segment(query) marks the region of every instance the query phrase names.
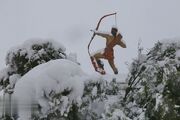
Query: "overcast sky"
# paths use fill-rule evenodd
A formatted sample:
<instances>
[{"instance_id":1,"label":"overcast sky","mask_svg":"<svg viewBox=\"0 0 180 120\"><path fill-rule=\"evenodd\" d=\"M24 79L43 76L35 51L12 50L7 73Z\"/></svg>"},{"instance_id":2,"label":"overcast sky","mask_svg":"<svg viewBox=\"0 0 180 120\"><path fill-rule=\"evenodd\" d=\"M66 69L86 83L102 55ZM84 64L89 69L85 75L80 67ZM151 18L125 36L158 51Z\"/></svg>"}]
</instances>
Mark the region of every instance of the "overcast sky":
<instances>
[{"instance_id":1,"label":"overcast sky","mask_svg":"<svg viewBox=\"0 0 180 120\"><path fill-rule=\"evenodd\" d=\"M124 73L128 72L128 68L125 62L131 63L133 58L137 57L137 50L138 42L141 38L141 44L144 48L145 52L155 44L159 40L167 38L180 38L180 0L0 0L0 70L5 66L5 57L8 50L12 47L21 44L25 41L29 39L36 38L51 38L63 44L67 48L67 52L76 52L80 63L82 67L86 72L90 73L94 71L91 65L87 50L87 46L89 42L92 35L89 29L95 29L99 18L108 13L117 12L117 24L119 29L122 34L127 45L127 48L125 49L119 47L115 47L115 61L120 73ZM100 26L100 30L106 31L110 31L111 26L115 24L113 15L104 19ZM105 43L100 37L95 37L95 38L91 46L91 51L94 51L104 47ZM104 61L108 73L113 73L106 61Z\"/></svg>"}]
</instances>

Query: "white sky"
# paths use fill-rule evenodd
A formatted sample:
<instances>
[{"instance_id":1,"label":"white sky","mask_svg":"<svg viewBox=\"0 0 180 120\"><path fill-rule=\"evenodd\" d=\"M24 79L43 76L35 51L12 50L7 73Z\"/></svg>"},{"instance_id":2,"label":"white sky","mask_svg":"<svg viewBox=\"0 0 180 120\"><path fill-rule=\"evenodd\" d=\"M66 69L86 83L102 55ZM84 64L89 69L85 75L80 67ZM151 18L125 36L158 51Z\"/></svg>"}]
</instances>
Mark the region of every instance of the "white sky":
<instances>
[{"instance_id":1,"label":"white sky","mask_svg":"<svg viewBox=\"0 0 180 120\"><path fill-rule=\"evenodd\" d=\"M119 69L120 73L128 72L128 68L125 62L130 63L137 55L137 45L140 38L142 41L141 45L144 47L145 51L152 47L153 47L154 43L165 38L180 38L180 0L1 0L0 3L0 70L5 66L5 57L8 50L12 47L20 44L24 41L33 38L52 38L57 41L61 43L67 48L67 52L76 52L78 56L78 59L82 66L85 71L89 73L94 72L92 67L90 61L87 51L87 46L89 42L92 35L89 29L95 29L99 18L108 13L117 12L117 24L119 29L122 34L127 45L127 48L125 49L119 47L115 47L115 60L116 64ZM110 31L111 26L114 25L114 16L108 17L103 20L100 26L100 30L106 31ZM95 38L91 46L92 51L94 51L104 47L105 43L100 37L95 37ZM109 67L108 63L104 61L108 72L112 74L112 70Z\"/></svg>"}]
</instances>

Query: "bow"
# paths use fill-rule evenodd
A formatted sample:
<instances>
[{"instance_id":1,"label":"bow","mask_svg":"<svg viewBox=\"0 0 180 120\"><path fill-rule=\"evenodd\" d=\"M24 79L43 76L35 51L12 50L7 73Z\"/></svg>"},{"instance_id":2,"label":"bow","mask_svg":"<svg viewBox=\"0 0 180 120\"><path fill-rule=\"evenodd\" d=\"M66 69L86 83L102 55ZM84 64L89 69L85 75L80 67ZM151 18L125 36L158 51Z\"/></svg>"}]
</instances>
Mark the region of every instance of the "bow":
<instances>
[{"instance_id":1,"label":"bow","mask_svg":"<svg viewBox=\"0 0 180 120\"><path fill-rule=\"evenodd\" d=\"M95 30L99 30L98 29L102 20L103 19L106 17L113 15L116 15L116 13L110 13L112 14L103 15L105 16L101 17L99 21ZM90 41L88 45L88 53L90 57L90 53L89 49L90 45L96 34L94 33L93 32L93 36L92 36Z\"/></svg>"}]
</instances>

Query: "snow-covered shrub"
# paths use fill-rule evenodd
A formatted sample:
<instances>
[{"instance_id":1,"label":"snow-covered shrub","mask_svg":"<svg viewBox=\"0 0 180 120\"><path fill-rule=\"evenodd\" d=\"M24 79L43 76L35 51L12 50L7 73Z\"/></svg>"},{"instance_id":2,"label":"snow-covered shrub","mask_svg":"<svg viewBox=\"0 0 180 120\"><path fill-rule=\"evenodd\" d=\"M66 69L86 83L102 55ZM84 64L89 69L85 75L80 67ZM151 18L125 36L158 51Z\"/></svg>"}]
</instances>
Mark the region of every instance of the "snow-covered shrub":
<instances>
[{"instance_id":1,"label":"snow-covered shrub","mask_svg":"<svg viewBox=\"0 0 180 120\"><path fill-rule=\"evenodd\" d=\"M133 62L131 71L128 78L129 82L129 86L127 90L126 89L125 103L125 107L124 112L125 112L127 116L134 120L138 119L142 120L146 119L155 120L176 120L180 119L180 96L179 92L180 84L180 53L179 55L180 47L180 42L178 41L171 41L165 40L167 41L158 42L150 51L144 58L147 58L139 63L139 59L137 59Z\"/></svg>"},{"instance_id":2,"label":"snow-covered shrub","mask_svg":"<svg viewBox=\"0 0 180 120\"><path fill-rule=\"evenodd\" d=\"M20 46L12 48L7 54L6 59L6 64L12 68L18 74L23 75L33 68L34 67L38 65L49 61L54 59L58 59L65 58L65 47L60 44L52 40L43 40L36 39L32 40L29 40L25 42Z\"/></svg>"},{"instance_id":3,"label":"snow-covered shrub","mask_svg":"<svg viewBox=\"0 0 180 120\"><path fill-rule=\"evenodd\" d=\"M124 94L121 90L123 89L123 85L115 79L118 79L116 78L111 77L107 79L107 78L108 77L95 79L95 78L91 76L91 80L89 80L85 81L84 93L82 99L82 104L80 108L79 109L79 115L81 115L79 120L85 120L83 119L90 120L129 120L123 112L122 105Z\"/></svg>"},{"instance_id":4,"label":"snow-covered shrub","mask_svg":"<svg viewBox=\"0 0 180 120\"><path fill-rule=\"evenodd\" d=\"M80 108L79 109L80 120L87 119L87 120L90 119L88 120L95 119L99 119L103 116L100 115L104 112L104 104L105 104L104 102L106 98L106 89L107 85L106 80L105 82L102 78L96 79L92 77L91 78L90 80L86 80L84 83L84 92L82 98L82 104Z\"/></svg>"},{"instance_id":5,"label":"snow-covered shrub","mask_svg":"<svg viewBox=\"0 0 180 120\"><path fill-rule=\"evenodd\" d=\"M73 107L78 107L80 106L82 102L81 98L83 94L84 88L84 84L83 80L87 78L85 73L80 69L79 65L75 63L68 60L62 59L58 59L60 60L52 60L46 63L40 65L34 68L26 74L16 83L14 91L15 102L17 102L18 110L18 114L22 120L33 118L32 118L31 114L33 114L33 117L40 119L51 119L60 118L65 119L71 116L72 115L68 115L72 112ZM33 106L37 106L33 109Z\"/></svg>"},{"instance_id":6,"label":"snow-covered shrub","mask_svg":"<svg viewBox=\"0 0 180 120\"><path fill-rule=\"evenodd\" d=\"M9 80L9 77L14 74L18 74L21 76L22 76L36 66L43 63L47 62L51 60L58 59L66 58L65 47L62 45L50 39L45 40L37 39L31 39L33 40L28 40L26 41L21 45L11 48L8 52L6 58L6 63L7 67L1 71L0 76L0 85L4 87L4 88L8 86L10 82Z\"/></svg>"},{"instance_id":7,"label":"snow-covered shrub","mask_svg":"<svg viewBox=\"0 0 180 120\"><path fill-rule=\"evenodd\" d=\"M53 119L71 120L78 119L76 120L93 119L98 119L102 118L102 115L105 111L105 102L108 98L107 89L109 94L113 95L117 95L117 93L111 92L112 84L108 87L107 81L103 80L100 76L90 76L86 74L80 69L79 65L68 60L55 60L40 65L34 68L22 77L17 83L15 87L14 94L18 105L19 113L18 113L21 119L31 118L32 119ZM34 103L36 106L32 114L32 110ZM33 114L33 116L30 115Z\"/></svg>"},{"instance_id":8,"label":"snow-covered shrub","mask_svg":"<svg viewBox=\"0 0 180 120\"><path fill-rule=\"evenodd\" d=\"M121 118L125 118L125 114L122 113L121 107L122 107L119 101L123 97L120 92L121 86L115 79L110 81L111 80L106 80L100 76L87 75L81 70L79 65L73 62L66 60L60 59L62 60L54 60L40 65L34 68L26 74L16 83L14 93L18 107L18 114L21 119L25 119L29 118L37 120L42 120L46 119L55 120L59 119L64 120L85 120L83 119L89 120L93 119L98 120L117 120Z\"/></svg>"},{"instance_id":9,"label":"snow-covered shrub","mask_svg":"<svg viewBox=\"0 0 180 120\"><path fill-rule=\"evenodd\" d=\"M82 101L80 105L74 104L72 104L69 113L66 113L66 116L62 116L59 111L52 111L52 113L48 115L48 119L52 119L73 120L75 119L80 120L93 120L91 119L100 120L130 120L123 112L123 100L124 94L125 93L120 90L124 88L124 85L116 80L116 78L110 77L105 77L89 75L85 75L87 76L83 78L84 82L84 87L83 94L81 98Z\"/></svg>"}]
</instances>

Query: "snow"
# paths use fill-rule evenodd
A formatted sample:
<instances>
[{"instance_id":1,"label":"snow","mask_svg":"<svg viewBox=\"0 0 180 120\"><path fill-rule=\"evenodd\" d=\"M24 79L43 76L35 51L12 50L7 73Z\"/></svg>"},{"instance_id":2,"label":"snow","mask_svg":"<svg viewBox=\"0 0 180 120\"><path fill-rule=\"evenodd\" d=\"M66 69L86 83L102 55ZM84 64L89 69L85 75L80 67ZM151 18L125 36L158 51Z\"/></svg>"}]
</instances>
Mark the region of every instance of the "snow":
<instances>
[{"instance_id":1,"label":"snow","mask_svg":"<svg viewBox=\"0 0 180 120\"><path fill-rule=\"evenodd\" d=\"M60 59L58 60L53 60L49 62L40 65L34 68L26 74L19 80L15 86L14 93L15 101L17 101L19 112L20 118L23 119L29 119L31 115L30 109L31 104L38 104L42 107L41 111L43 114L47 114L51 107L51 97L56 94L63 92L65 90L71 90L70 94L66 96L65 96L61 99L63 104L61 106L61 114L63 114L68 111L70 106L67 105L69 105L73 102L81 103L81 99L80 99L83 94L84 86L83 80L87 78L86 74L85 74L77 64L68 60Z\"/></svg>"},{"instance_id":2,"label":"snow","mask_svg":"<svg viewBox=\"0 0 180 120\"><path fill-rule=\"evenodd\" d=\"M167 44L177 43L178 47L180 44L180 38L172 38L168 39L169 38L165 39L163 39L159 41L167 45L169 45Z\"/></svg>"},{"instance_id":3,"label":"snow","mask_svg":"<svg viewBox=\"0 0 180 120\"><path fill-rule=\"evenodd\" d=\"M80 64L77 60L77 54L75 53L69 53L69 56L68 54L67 59L80 65Z\"/></svg>"},{"instance_id":4,"label":"snow","mask_svg":"<svg viewBox=\"0 0 180 120\"><path fill-rule=\"evenodd\" d=\"M180 50L177 50L176 53L176 57L179 61L180 59Z\"/></svg>"},{"instance_id":5,"label":"snow","mask_svg":"<svg viewBox=\"0 0 180 120\"><path fill-rule=\"evenodd\" d=\"M112 120L119 120L123 119L128 120L132 120L127 117L126 116L122 110L118 109L116 109L113 113Z\"/></svg>"},{"instance_id":6,"label":"snow","mask_svg":"<svg viewBox=\"0 0 180 120\"><path fill-rule=\"evenodd\" d=\"M158 65L161 67L163 67L166 63L164 60L162 61L158 61Z\"/></svg>"},{"instance_id":7,"label":"snow","mask_svg":"<svg viewBox=\"0 0 180 120\"><path fill-rule=\"evenodd\" d=\"M16 83L21 77L19 74L14 74L10 76L9 79L10 84L10 88L14 88L14 87Z\"/></svg>"},{"instance_id":8,"label":"snow","mask_svg":"<svg viewBox=\"0 0 180 120\"><path fill-rule=\"evenodd\" d=\"M162 95L158 93L156 93L156 101L155 110L157 110L162 103Z\"/></svg>"},{"instance_id":9,"label":"snow","mask_svg":"<svg viewBox=\"0 0 180 120\"><path fill-rule=\"evenodd\" d=\"M97 87L95 86L92 91L92 96L94 97L95 96L96 98L97 94Z\"/></svg>"},{"instance_id":10,"label":"snow","mask_svg":"<svg viewBox=\"0 0 180 120\"><path fill-rule=\"evenodd\" d=\"M172 39L173 38L169 39L164 39L159 42L163 43L161 48L162 50L163 51L167 49L169 47L173 45L179 47L180 45L180 38L176 38Z\"/></svg>"},{"instance_id":11,"label":"snow","mask_svg":"<svg viewBox=\"0 0 180 120\"><path fill-rule=\"evenodd\" d=\"M11 68L7 67L3 69L0 71L0 80L4 80L8 78L8 73L10 69Z\"/></svg>"},{"instance_id":12,"label":"snow","mask_svg":"<svg viewBox=\"0 0 180 120\"><path fill-rule=\"evenodd\" d=\"M104 112L105 106L104 108L105 104L104 101L96 100L94 102L93 100L93 104L92 102L90 106L92 108L89 108L94 110L94 114L95 113L99 115L103 114Z\"/></svg>"},{"instance_id":13,"label":"snow","mask_svg":"<svg viewBox=\"0 0 180 120\"><path fill-rule=\"evenodd\" d=\"M44 50L40 48L42 50L39 50L38 53L36 53L37 51L33 50L32 46L35 45L39 45L46 44L51 42L50 46L51 44L55 50L60 50L58 49L62 50L60 51L64 53L66 50L66 48L61 44L51 39L41 39L37 38L35 39L31 39L26 41L22 44L16 47L11 48L8 52L9 53L15 53L19 51L20 50L21 50L20 53L21 57L22 56L26 54L29 56L27 56L29 60L32 56L36 58L34 59L38 59L39 55L37 54L41 54L40 55L44 53L45 52ZM9 58L11 58L10 55Z\"/></svg>"},{"instance_id":14,"label":"snow","mask_svg":"<svg viewBox=\"0 0 180 120\"><path fill-rule=\"evenodd\" d=\"M127 83L126 78L127 78L127 74L124 74L120 73L116 75L112 74L107 74L102 76L102 79L107 80L105 81L110 82L114 79L116 79L117 82L123 83Z\"/></svg>"}]
</instances>

